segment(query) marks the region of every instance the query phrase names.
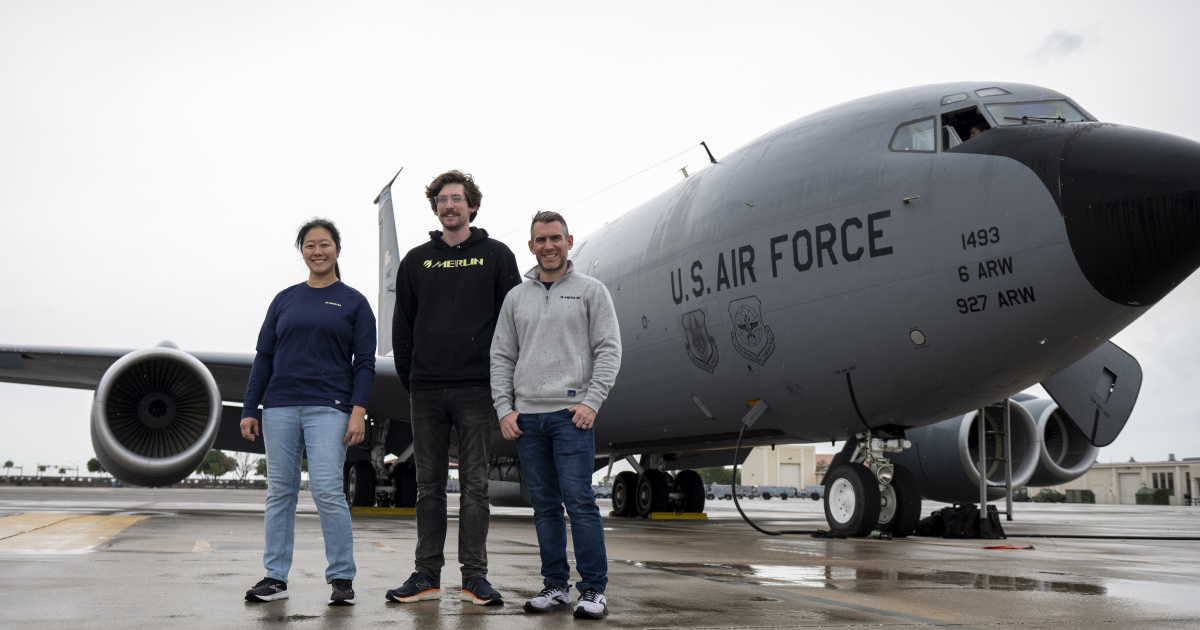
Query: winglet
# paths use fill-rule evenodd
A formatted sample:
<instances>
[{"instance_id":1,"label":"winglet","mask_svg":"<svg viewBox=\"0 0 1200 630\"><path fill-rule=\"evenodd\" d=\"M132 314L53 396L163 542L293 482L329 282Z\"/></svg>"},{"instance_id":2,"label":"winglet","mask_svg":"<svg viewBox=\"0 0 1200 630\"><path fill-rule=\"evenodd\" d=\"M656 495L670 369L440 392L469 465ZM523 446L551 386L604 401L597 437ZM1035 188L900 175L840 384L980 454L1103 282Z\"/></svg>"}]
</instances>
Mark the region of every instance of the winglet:
<instances>
[{"instance_id":1,"label":"winglet","mask_svg":"<svg viewBox=\"0 0 1200 630\"><path fill-rule=\"evenodd\" d=\"M379 286L377 320L378 324L378 346L377 353L384 356L392 354L392 322L395 305L396 278L398 271L400 255L391 196L391 187L402 170L403 166L382 190L373 202L378 205L379 241Z\"/></svg>"}]
</instances>

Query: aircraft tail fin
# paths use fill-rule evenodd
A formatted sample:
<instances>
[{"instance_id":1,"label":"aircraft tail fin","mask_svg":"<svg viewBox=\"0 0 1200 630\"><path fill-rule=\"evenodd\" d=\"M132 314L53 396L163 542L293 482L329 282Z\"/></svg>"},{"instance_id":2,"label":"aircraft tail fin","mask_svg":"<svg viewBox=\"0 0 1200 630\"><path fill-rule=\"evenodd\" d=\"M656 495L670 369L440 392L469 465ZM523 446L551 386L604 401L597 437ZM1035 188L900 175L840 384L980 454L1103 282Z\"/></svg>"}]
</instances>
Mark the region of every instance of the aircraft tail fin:
<instances>
[{"instance_id":1,"label":"aircraft tail fin","mask_svg":"<svg viewBox=\"0 0 1200 630\"><path fill-rule=\"evenodd\" d=\"M391 185L402 171L403 166L382 190L374 202L378 207L379 239L379 286L377 319L378 325L378 339L377 354L388 355L392 354L392 321L394 313L396 296L396 279L401 255L398 249L398 240L391 197Z\"/></svg>"}]
</instances>

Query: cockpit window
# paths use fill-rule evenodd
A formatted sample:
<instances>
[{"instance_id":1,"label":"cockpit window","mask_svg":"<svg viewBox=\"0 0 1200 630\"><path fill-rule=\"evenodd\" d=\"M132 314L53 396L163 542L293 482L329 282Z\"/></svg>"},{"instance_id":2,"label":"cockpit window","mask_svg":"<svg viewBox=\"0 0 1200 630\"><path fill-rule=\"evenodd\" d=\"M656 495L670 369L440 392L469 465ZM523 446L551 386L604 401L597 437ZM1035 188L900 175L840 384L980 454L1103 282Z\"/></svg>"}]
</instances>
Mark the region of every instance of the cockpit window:
<instances>
[{"instance_id":1,"label":"cockpit window","mask_svg":"<svg viewBox=\"0 0 1200 630\"><path fill-rule=\"evenodd\" d=\"M1081 122L1090 120L1066 100L1053 100L1017 103L995 103L986 105L989 112L998 125L1004 126L1009 125L1034 124L1056 122Z\"/></svg>"},{"instance_id":2,"label":"cockpit window","mask_svg":"<svg viewBox=\"0 0 1200 630\"><path fill-rule=\"evenodd\" d=\"M935 123L933 117L902 124L897 128L889 145L891 150L898 151L933 152L935 148Z\"/></svg>"},{"instance_id":3,"label":"cockpit window","mask_svg":"<svg viewBox=\"0 0 1200 630\"><path fill-rule=\"evenodd\" d=\"M941 105L947 105L965 100L969 97L965 92L956 93L944 96L941 101Z\"/></svg>"},{"instance_id":4,"label":"cockpit window","mask_svg":"<svg viewBox=\"0 0 1200 630\"><path fill-rule=\"evenodd\" d=\"M976 95L981 98L984 97L1004 95L1010 94L1011 93L999 87L992 87L981 89L975 91Z\"/></svg>"}]
</instances>

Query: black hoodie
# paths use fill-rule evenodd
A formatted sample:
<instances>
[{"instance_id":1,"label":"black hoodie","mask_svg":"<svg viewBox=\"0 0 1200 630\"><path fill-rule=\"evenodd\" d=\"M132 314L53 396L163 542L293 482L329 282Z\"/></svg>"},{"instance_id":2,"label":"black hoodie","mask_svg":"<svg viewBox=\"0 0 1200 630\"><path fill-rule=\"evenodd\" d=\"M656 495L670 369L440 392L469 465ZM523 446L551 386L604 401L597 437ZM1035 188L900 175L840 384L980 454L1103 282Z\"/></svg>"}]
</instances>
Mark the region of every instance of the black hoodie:
<instances>
[{"instance_id":1,"label":"black hoodie","mask_svg":"<svg viewBox=\"0 0 1200 630\"><path fill-rule=\"evenodd\" d=\"M393 340L395 365L402 384L411 391L470 386L489 386L490 364L490 347L499 311L509 290L522 282L514 255L506 245L489 237L485 230L471 226L469 239L452 247L442 241L442 231L430 231L430 242L411 249L400 263L396 288L396 307L393 319Z\"/></svg>"}]
</instances>

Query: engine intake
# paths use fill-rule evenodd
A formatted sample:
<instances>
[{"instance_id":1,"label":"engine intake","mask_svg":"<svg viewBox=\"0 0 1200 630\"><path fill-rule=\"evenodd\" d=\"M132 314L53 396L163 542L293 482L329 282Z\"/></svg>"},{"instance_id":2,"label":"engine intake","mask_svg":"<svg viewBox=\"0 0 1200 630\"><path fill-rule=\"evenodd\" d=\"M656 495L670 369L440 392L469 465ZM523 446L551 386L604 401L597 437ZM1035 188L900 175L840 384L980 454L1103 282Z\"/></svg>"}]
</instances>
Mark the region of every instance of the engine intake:
<instances>
[{"instance_id":1,"label":"engine intake","mask_svg":"<svg viewBox=\"0 0 1200 630\"><path fill-rule=\"evenodd\" d=\"M1039 452L1038 463L1032 476L1026 484L1030 486L1045 486L1058 485L1075 479L1086 473L1094 463L1099 453L1099 448L1091 444L1083 433L1064 411L1052 399L1038 398L1019 402L1034 416L1039 436Z\"/></svg>"},{"instance_id":2,"label":"engine intake","mask_svg":"<svg viewBox=\"0 0 1200 630\"><path fill-rule=\"evenodd\" d=\"M215 380L201 361L178 349L161 345L125 355L108 368L95 391L92 409L91 434L96 456L105 469L117 479L137 485L154 487L169 485L185 478L199 466L211 448L220 427L221 413L221 396Z\"/></svg>"},{"instance_id":3,"label":"engine intake","mask_svg":"<svg viewBox=\"0 0 1200 630\"><path fill-rule=\"evenodd\" d=\"M915 446L900 453L890 454L888 459L907 468L916 476L923 498L947 503L979 501L978 434L978 410L936 424L907 430L905 435ZM1010 424L1011 438L1012 481L1014 489L1026 484L1038 463L1038 432L1032 417L1024 407L1014 402L1011 406ZM1003 458L1003 407L992 406L985 409L987 468L985 472L988 500L1003 497L1005 472Z\"/></svg>"}]
</instances>

